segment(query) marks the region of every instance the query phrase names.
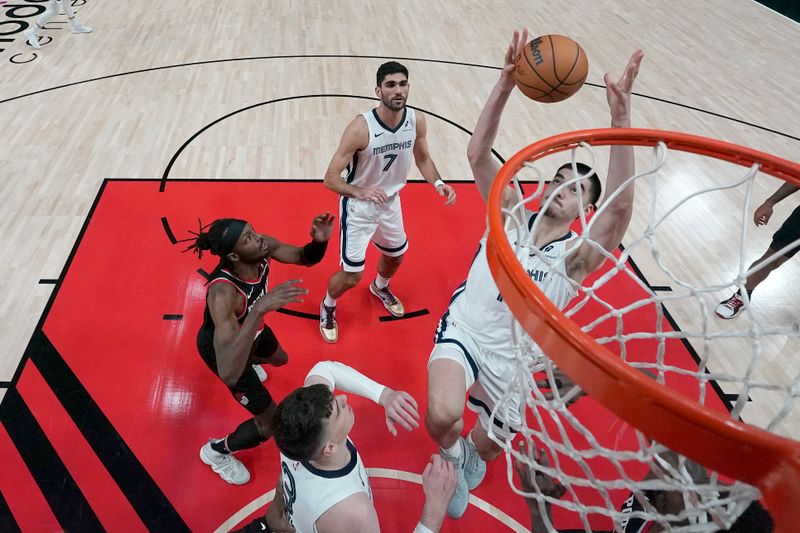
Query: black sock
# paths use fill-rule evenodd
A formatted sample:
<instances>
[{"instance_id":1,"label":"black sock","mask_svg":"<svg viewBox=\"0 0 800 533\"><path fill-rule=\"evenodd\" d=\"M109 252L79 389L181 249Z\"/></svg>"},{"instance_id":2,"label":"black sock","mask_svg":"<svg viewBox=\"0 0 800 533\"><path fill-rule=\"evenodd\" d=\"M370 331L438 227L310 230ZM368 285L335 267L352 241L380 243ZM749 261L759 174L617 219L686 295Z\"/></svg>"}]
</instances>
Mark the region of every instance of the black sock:
<instances>
[{"instance_id":1,"label":"black sock","mask_svg":"<svg viewBox=\"0 0 800 533\"><path fill-rule=\"evenodd\" d=\"M256 424L255 419L252 418L239 425L235 431L228 435L227 439L227 447L230 452L234 452L255 447L267 440L259 434Z\"/></svg>"},{"instance_id":2,"label":"black sock","mask_svg":"<svg viewBox=\"0 0 800 533\"><path fill-rule=\"evenodd\" d=\"M744 288L743 288L738 291L739 296L743 298L744 296L744 292L748 293L747 294L748 300L750 300L754 289L752 290L747 290Z\"/></svg>"},{"instance_id":3,"label":"black sock","mask_svg":"<svg viewBox=\"0 0 800 533\"><path fill-rule=\"evenodd\" d=\"M221 440L214 442L213 440L211 443L211 448L215 451L222 454L228 454L230 453L226 447L225 444L225 439L219 439Z\"/></svg>"}]
</instances>

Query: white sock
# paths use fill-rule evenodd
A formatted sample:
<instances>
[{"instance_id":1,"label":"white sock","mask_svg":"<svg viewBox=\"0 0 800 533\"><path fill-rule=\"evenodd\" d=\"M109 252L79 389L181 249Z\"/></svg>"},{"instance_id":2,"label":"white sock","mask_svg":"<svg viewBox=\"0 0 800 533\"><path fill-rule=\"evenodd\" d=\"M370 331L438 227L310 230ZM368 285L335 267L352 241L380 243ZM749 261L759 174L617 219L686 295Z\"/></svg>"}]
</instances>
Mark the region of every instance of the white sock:
<instances>
[{"instance_id":1,"label":"white sock","mask_svg":"<svg viewBox=\"0 0 800 533\"><path fill-rule=\"evenodd\" d=\"M336 299L332 298L328 292L326 292L326 295L323 301L323 304L328 307L335 307L336 305Z\"/></svg>"},{"instance_id":2,"label":"white sock","mask_svg":"<svg viewBox=\"0 0 800 533\"><path fill-rule=\"evenodd\" d=\"M476 448L475 444L472 438L472 432L471 430L468 434L466 439L468 443L469 443L475 448Z\"/></svg>"},{"instance_id":3,"label":"white sock","mask_svg":"<svg viewBox=\"0 0 800 533\"><path fill-rule=\"evenodd\" d=\"M448 448L440 448L445 456L456 459L458 459L462 456L463 452L463 448L459 438L452 447Z\"/></svg>"},{"instance_id":4,"label":"white sock","mask_svg":"<svg viewBox=\"0 0 800 533\"><path fill-rule=\"evenodd\" d=\"M385 289L389 284L390 278L385 278L379 274L378 273L375 280L375 284L378 289Z\"/></svg>"}]
</instances>

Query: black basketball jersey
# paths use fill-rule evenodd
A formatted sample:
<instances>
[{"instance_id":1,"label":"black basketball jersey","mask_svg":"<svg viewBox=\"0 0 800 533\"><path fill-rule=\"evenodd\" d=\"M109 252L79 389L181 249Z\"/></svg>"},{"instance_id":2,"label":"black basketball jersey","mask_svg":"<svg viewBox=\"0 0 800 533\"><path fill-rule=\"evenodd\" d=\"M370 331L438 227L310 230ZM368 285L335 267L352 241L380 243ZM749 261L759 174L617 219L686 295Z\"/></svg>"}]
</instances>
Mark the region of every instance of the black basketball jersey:
<instances>
[{"instance_id":1,"label":"black basketball jersey","mask_svg":"<svg viewBox=\"0 0 800 533\"><path fill-rule=\"evenodd\" d=\"M244 304L242 308L236 311L237 318L239 325L243 323L256 301L267 292L267 286L269 270L269 260L265 259L259 266L259 276L253 280L242 280L229 270L217 268L212 274L207 284L208 288L217 283L228 283L234 286L244 299ZM198 336L213 340L215 326L206 300L203 323Z\"/></svg>"}]
</instances>

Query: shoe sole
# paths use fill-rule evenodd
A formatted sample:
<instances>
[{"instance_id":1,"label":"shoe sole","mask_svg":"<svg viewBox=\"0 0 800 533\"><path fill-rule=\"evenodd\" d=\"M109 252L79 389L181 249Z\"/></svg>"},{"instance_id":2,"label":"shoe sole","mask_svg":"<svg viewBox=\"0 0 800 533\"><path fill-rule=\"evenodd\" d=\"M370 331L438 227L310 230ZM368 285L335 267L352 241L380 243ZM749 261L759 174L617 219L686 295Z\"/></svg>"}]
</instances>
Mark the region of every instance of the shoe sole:
<instances>
[{"instance_id":1,"label":"shoe sole","mask_svg":"<svg viewBox=\"0 0 800 533\"><path fill-rule=\"evenodd\" d=\"M740 311L733 315L729 317L727 317L723 316L716 312L715 313L716 316L721 319L726 320L731 320L736 318L740 316L744 310L745 309L741 309Z\"/></svg>"},{"instance_id":2,"label":"shoe sole","mask_svg":"<svg viewBox=\"0 0 800 533\"><path fill-rule=\"evenodd\" d=\"M373 288L372 282L369 286L369 290L373 295L379 299L384 306L387 311L393 316L398 318L404 316L405 312L398 314L394 312L393 312L380 296Z\"/></svg>"}]
</instances>

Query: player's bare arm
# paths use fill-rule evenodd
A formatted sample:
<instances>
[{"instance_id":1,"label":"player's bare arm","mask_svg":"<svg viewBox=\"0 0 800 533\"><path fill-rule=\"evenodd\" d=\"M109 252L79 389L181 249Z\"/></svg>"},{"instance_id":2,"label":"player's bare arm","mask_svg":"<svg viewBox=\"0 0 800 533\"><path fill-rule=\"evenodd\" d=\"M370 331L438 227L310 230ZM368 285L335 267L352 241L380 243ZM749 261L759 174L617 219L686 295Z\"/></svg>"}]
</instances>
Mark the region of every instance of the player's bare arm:
<instances>
[{"instance_id":1,"label":"player's bare arm","mask_svg":"<svg viewBox=\"0 0 800 533\"><path fill-rule=\"evenodd\" d=\"M754 214L754 222L756 226L765 225L768 223L772 215L774 206L781 201L798 190L799 188L789 183L785 183L780 186L780 188L762 203L756 210Z\"/></svg>"},{"instance_id":2,"label":"player's bare arm","mask_svg":"<svg viewBox=\"0 0 800 533\"><path fill-rule=\"evenodd\" d=\"M208 289L208 308L215 326L214 339L217 367L221 379L229 386L234 386L242 374L249 361L250 352L256 332L261 329L264 315L268 312L276 310L291 302L301 302L300 296L307 294L308 290L296 285L302 280L291 280L275 287L257 301L240 327L235 313L243 304L243 299L229 283L216 283Z\"/></svg>"},{"instance_id":3,"label":"player's bare arm","mask_svg":"<svg viewBox=\"0 0 800 533\"><path fill-rule=\"evenodd\" d=\"M385 202L388 198L384 191L378 187L359 187L348 184L341 176L352 160L355 152L367 148L369 141L369 128L363 117L359 115L350 122L344 132L339 145L333 157L325 174L324 183L327 188L342 196L381 203Z\"/></svg>"},{"instance_id":4,"label":"player's bare arm","mask_svg":"<svg viewBox=\"0 0 800 533\"><path fill-rule=\"evenodd\" d=\"M283 474L278 477L274 498L272 503L265 513L264 519L273 533L294 533L294 529L290 524L287 517L283 489Z\"/></svg>"},{"instance_id":5,"label":"player's bare arm","mask_svg":"<svg viewBox=\"0 0 800 533\"><path fill-rule=\"evenodd\" d=\"M602 211L592 223L588 236L593 242L601 245L604 250L611 252L619 246L631 220L634 202L634 184L621 188L625 183L635 173L634 151L631 145L617 145L611 147L605 197L600 207ZM636 50L632 55L619 80L615 82L610 72L605 74L606 94L610 112L612 127L629 128L631 107L630 101L631 91L644 55L643 50ZM567 273L575 282L580 282L589 274L598 268L605 260L604 254L589 243L584 242L576 253L567 258Z\"/></svg>"},{"instance_id":6,"label":"player's bare arm","mask_svg":"<svg viewBox=\"0 0 800 533\"><path fill-rule=\"evenodd\" d=\"M425 180L429 183L434 186L437 192L441 196L446 197L445 205L450 205L456 202L456 193L452 186L445 183L441 177L430 155L427 143L427 123L424 115L420 114L417 115L416 130L416 138L413 152L416 165Z\"/></svg>"},{"instance_id":7,"label":"player's bare arm","mask_svg":"<svg viewBox=\"0 0 800 533\"><path fill-rule=\"evenodd\" d=\"M334 219L335 217L328 212L316 216L313 220L310 233L312 241L304 246L296 246L280 242L277 238L263 235L268 244L270 257L281 263L311 266L320 262L324 256L332 231Z\"/></svg>"},{"instance_id":8,"label":"player's bare arm","mask_svg":"<svg viewBox=\"0 0 800 533\"><path fill-rule=\"evenodd\" d=\"M494 87L480 115L473 134L469 142L467 154L477 188L483 199L487 200L494 178L501 167L500 163L493 158L491 150L497 135L501 117L509 97L515 86L513 75L516 58L521 54L528 37L528 30L524 28L523 32L515 31L506 52L500 78ZM509 186L504 193L503 206L508 208L516 202L516 193Z\"/></svg>"}]
</instances>

